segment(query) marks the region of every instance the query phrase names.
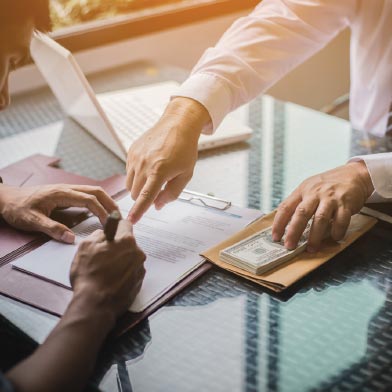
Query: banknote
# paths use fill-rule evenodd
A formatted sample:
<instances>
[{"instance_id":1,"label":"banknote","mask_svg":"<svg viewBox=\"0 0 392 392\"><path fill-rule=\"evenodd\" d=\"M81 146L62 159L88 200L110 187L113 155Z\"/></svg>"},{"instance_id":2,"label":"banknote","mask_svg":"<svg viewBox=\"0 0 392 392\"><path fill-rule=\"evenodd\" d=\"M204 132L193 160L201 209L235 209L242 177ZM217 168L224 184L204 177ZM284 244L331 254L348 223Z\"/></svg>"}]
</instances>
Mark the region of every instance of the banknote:
<instances>
[{"instance_id":1,"label":"banknote","mask_svg":"<svg viewBox=\"0 0 392 392\"><path fill-rule=\"evenodd\" d=\"M297 248L293 250L289 250L284 247L284 236L280 242L274 242L272 239L272 227L269 227L227 248L220 251L220 258L221 260L255 274L261 274L289 260L298 254L305 250L310 229L311 222L309 222L298 244Z\"/></svg>"}]
</instances>

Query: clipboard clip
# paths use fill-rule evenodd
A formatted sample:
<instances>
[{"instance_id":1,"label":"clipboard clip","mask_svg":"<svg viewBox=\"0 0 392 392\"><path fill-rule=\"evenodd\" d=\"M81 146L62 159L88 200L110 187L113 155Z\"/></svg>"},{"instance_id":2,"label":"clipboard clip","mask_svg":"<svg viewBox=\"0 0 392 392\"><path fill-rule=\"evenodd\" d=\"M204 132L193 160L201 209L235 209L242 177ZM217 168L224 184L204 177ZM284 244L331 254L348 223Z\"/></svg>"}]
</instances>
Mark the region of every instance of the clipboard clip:
<instances>
[{"instance_id":1,"label":"clipboard clip","mask_svg":"<svg viewBox=\"0 0 392 392\"><path fill-rule=\"evenodd\" d=\"M181 194L178 199L187 202L199 205L204 207L211 208L223 211L231 207L232 204L231 201L228 201L208 195L192 191L187 190L183 190Z\"/></svg>"}]
</instances>

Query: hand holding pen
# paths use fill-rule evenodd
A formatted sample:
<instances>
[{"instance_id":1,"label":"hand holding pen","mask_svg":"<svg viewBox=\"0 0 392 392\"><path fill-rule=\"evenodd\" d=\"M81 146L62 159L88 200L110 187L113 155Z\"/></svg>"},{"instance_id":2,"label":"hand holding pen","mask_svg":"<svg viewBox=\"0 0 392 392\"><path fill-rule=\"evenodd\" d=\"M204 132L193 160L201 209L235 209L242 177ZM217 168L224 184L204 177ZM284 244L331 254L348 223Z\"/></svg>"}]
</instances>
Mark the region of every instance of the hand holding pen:
<instances>
[{"instance_id":1,"label":"hand holding pen","mask_svg":"<svg viewBox=\"0 0 392 392\"><path fill-rule=\"evenodd\" d=\"M117 318L127 310L140 290L145 273L144 265L145 255L137 245L132 232L132 224L127 220L122 220L120 211L114 211L108 216L104 229L104 236L101 230L97 230L81 242L77 253L71 266L70 279L76 297L86 297L87 304L96 305L107 314L113 314L113 319Z\"/></svg>"}]
</instances>

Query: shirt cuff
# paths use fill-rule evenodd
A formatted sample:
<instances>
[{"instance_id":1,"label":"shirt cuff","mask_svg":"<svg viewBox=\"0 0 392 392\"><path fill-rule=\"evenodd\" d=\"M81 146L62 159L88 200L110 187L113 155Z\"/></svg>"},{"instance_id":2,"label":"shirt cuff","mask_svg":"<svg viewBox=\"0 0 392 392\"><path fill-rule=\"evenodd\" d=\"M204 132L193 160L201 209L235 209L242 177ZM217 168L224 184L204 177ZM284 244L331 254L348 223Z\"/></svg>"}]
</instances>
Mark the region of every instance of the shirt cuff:
<instances>
[{"instance_id":1,"label":"shirt cuff","mask_svg":"<svg viewBox=\"0 0 392 392\"><path fill-rule=\"evenodd\" d=\"M229 88L217 77L213 75L205 73L198 73L191 76L180 86L175 95L170 98L183 97L190 98L197 101L205 107L211 118L212 122L203 128L203 134L212 134L218 127L224 118L231 110L231 96Z\"/></svg>"},{"instance_id":2,"label":"shirt cuff","mask_svg":"<svg viewBox=\"0 0 392 392\"><path fill-rule=\"evenodd\" d=\"M374 191L367 201L369 203L391 202L392 196L392 153L381 153L379 154L366 155L360 156L356 156L350 159L349 162L363 161L368 169L374 189Z\"/></svg>"}]
</instances>

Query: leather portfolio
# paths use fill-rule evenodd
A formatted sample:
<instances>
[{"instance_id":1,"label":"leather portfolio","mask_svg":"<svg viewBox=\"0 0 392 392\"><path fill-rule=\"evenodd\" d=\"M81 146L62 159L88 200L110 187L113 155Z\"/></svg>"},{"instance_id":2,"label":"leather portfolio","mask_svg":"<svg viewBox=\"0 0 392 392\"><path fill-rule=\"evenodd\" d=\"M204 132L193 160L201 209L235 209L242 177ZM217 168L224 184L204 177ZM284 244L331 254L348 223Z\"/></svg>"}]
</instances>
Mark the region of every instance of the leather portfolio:
<instances>
[{"instance_id":1,"label":"leather portfolio","mask_svg":"<svg viewBox=\"0 0 392 392\"><path fill-rule=\"evenodd\" d=\"M13 228L0 218L0 293L49 313L60 316L64 313L72 297L72 291L68 289L55 284L35 277L12 268L10 262L41 245L49 239L45 234L23 232ZM28 186L60 183L65 184L79 184L100 186L115 199L124 194L125 179L123 175L117 175L100 181L68 172L57 167L60 159L41 155L34 155L0 170L0 174L5 184L16 186ZM138 313L127 312L118 322L113 334L120 335L147 317L211 267L211 263L205 263L188 275L168 292L142 312ZM86 217L86 211L78 208L72 208L58 213L57 219L71 228Z\"/></svg>"}]
</instances>

